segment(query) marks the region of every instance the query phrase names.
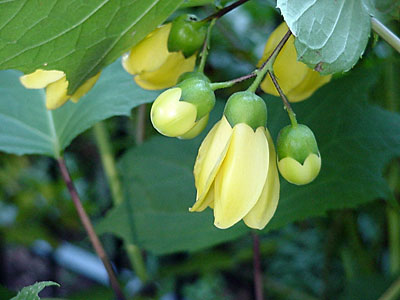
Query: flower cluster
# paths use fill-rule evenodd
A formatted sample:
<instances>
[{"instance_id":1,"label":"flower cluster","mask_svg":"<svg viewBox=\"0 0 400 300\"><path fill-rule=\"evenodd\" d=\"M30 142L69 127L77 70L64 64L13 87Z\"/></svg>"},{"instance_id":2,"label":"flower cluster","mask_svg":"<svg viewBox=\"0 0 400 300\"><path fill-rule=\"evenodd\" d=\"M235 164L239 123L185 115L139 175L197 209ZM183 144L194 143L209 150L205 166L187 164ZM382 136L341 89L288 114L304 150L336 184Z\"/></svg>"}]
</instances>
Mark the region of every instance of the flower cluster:
<instances>
[{"instance_id":1,"label":"flower cluster","mask_svg":"<svg viewBox=\"0 0 400 300\"><path fill-rule=\"evenodd\" d=\"M321 159L316 140L311 130L305 125L294 123L282 129L278 136L276 153L273 140L267 128L267 108L263 99L256 95L251 87L246 91L234 93L228 100L221 120L215 124L201 144L194 167L195 186L197 190L196 203L190 208L190 212L200 212L209 207L214 211L214 225L222 229L229 228L241 220L249 227L262 230L272 218L277 208L280 191L279 171L286 180L297 185L307 184L315 179L321 169ZM135 81L143 87L149 89L167 87L172 87L159 95L153 104L151 111L151 120L155 129L162 134L170 137L187 138L194 138L204 129L215 103L214 89L224 86L223 82L213 84L202 72L185 72L194 68L194 63L188 68L187 62L196 55L194 49L186 48L183 39L171 46L172 25L169 24L159 28L131 50L129 55L124 58L123 65L131 74L136 74ZM304 100L322 85L330 81L330 76L323 76L296 60L296 51L294 45L294 38L290 37L275 59L272 72L276 75L283 91L292 102ZM269 57L287 30L287 26L283 23L272 34L267 43L262 61ZM268 75L261 83L261 87L265 92L275 95L279 93ZM168 76L164 65L171 57L180 57L180 62L168 67ZM147 59L150 49L154 49L155 45L159 45L158 54L151 54L155 58L151 62ZM267 72L263 69L257 72L257 79ZM198 47L202 43L191 43ZM151 81L143 80L144 76Z\"/></svg>"},{"instance_id":2,"label":"flower cluster","mask_svg":"<svg viewBox=\"0 0 400 300\"><path fill-rule=\"evenodd\" d=\"M226 104L222 118L214 125L201 144L194 167L195 186L197 190L196 201L189 211L200 212L209 207L214 211L214 226L223 229L228 228L242 220L247 226L257 229L263 229L273 217L278 205L280 190L279 172L288 182L298 185L308 184L316 178L321 168L321 157L315 137L311 129L302 124L298 124L286 97L292 102L301 101L309 97L320 87L330 81L331 76L322 76L316 71L297 61L297 55L294 43L294 37L289 35L287 26L283 22L270 36L265 47L263 57L260 61L260 68L253 73L256 78L251 86L245 91L237 92L230 96ZM207 21L198 21L194 15L181 15L171 23L160 26L133 47L122 59L122 64L125 70L134 76L135 82L144 89L155 90L169 88L161 93L153 103L150 115L152 124L157 131L165 136L189 139L196 137L206 126L215 101L214 89L232 86L236 81L213 83L203 73L204 65L208 50L209 35L214 21L209 26ZM39 70L21 77L21 83L28 88L46 88L46 105L48 109L54 109L62 105L69 99L76 101L91 89L99 77L100 73L88 80L71 95L68 94L68 82L64 72L56 70ZM285 127L280 131L277 140L277 151L267 125L267 107L263 99L254 93L260 83L262 90L269 94L282 96L292 124ZM202 48L200 67L194 72L198 51ZM287 40L282 40L284 35ZM266 63L271 59L271 64Z\"/></svg>"}]
</instances>

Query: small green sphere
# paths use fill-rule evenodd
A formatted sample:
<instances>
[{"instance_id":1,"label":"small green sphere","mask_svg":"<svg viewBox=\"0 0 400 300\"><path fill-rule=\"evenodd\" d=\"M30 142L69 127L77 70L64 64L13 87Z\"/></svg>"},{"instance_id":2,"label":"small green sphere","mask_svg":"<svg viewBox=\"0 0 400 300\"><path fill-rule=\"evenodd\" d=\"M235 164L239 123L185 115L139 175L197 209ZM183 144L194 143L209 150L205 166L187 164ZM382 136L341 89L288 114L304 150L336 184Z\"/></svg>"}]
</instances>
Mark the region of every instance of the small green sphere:
<instances>
[{"instance_id":1,"label":"small green sphere","mask_svg":"<svg viewBox=\"0 0 400 300\"><path fill-rule=\"evenodd\" d=\"M215 104L215 96L214 92L211 88L210 82L208 78L202 74L198 73L188 77L176 86L182 89L181 101L188 102L194 104L197 108L197 115L196 120L200 120L212 110ZM191 73L196 73L195 71Z\"/></svg>"},{"instance_id":2,"label":"small green sphere","mask_svg":"<svg viewBox=\"0 0 400 300\"><path fill-rule=\"evenodd\" d=\"M265 127L267 122L267 108L265 103L263 99L252 92L248 91L242 91L231 95L227 102L224 110L224 114L232 127L240 123L245 123L251 127L255 130L260 126Z\"/></svg>"},{"instance_id":3,"label":"small green sphere","mask_svg":"<svg viewBox=\"0 0 400 300\"><path fill-rule=\"evenodd\" d=\"M181 51L186 58L192 56L195 52L201 48L204 42L207 32L207 28L206 23L199 22L196 16L188 14L184 14L175 19L172 23L172 25L168 40L168 50L171 52Z\"/></svg>"},{"instance_id":4,"label":"small green sphere","mask_svg":"<svg viewBox=\"0 0 400 300\"><path fill-rule=\"evenodd\" d=\"M314 135L310 128L305 125L301 124L294 125L296 126L289 125L280 130L278 137L277 144L278 160L282 159L286 157L290 157L303 164L306 158L312 153L313 153L319 156L319 152L316 140Z\"/></svg>"}]
</instances>

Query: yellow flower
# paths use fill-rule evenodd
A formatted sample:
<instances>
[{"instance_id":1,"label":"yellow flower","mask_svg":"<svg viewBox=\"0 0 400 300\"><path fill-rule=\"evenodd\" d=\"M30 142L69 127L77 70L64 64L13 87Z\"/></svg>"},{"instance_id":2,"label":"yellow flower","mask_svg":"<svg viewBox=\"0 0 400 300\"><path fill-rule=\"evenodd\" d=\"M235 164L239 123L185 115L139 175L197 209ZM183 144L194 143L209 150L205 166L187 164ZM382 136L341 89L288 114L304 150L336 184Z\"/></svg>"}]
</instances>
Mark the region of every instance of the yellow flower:
<instances>
[{"instance_id":1,"label":"yellow flower","mask_svg":"<svg viewBox=\"0 0 400 300\"><path fill-rule=\"evenodd\" d=\"M45 70L39 69L34 72L20 77L20 81L25 88L32 89L37 89L46 88L46 108L50 110L56 109L61 106L69 99L74 102L76 102L90 90L99 78L101 72L87 80L87 81L76 90L74 94L70 95L67 94L68 84L65 73L63 71L53 70Z\"/></svg>"},{"instance_id":2,"label":"yellow flower","mask_svg":"<svg viewBox=\"0 0 400 300\"><path fill-rule=\"evenodd\" d=\"M180 75L194 70L196 58L196 53L189 58L185 58L182 52L168 52L168 39L171 28L171 24L169 23L158 28L151 33L143 40L131 49L129 53L123 56L122 63L125 70L132 75L136 75L134 78L136 83L141 87L145 89L152 90L162 89L174 86L177 82Z\"/></svg>"},{"instance_id":3,"label":"yellow flower","mask_svg":"<svg viewBox=\"0 0 400 300\"><path fill-rule=\"evenodd\" d=\"M297 53L294 44L294 37L292 35L285 44L274 62L273 69L282 90L291 102L299 102L309 97L320 87L330 81L332 75L322 76L316 71L310 68L302 62L297 61ZM263 56L259 63L259 65L267 59L288 30L286 23L282 23L273 31L268 40L264 50ZM262 90L267 93L277 96L279 95L269 76L266 76L261 85Z\"/></svg>"},{"instance_id":4,"label":"yellow flower","mask_svg":"<svg viewBox=\"0 0 400 300\"><path fill-rule=\"evenodd\" d=\"M182 93L182 88L176 87L167 90L160 94L155 101L152 106L150 115L153 126L157 131L166 136L173 137L179 137L187 139L197 136L205 127L208 121L209 114L204 115L200 120L196 121L197 115L197 109L194 104L180 100Z\"/></svg>"},{"instance_id":5,"label":"yellow flower","mask_svg":"<svg viewBox=\"0 0 400 300\"><path fill-rule=\"evenodd\" d=\"M228 228L243 219L247 226L257 229L263 229L273 216L278 203L280 186L278 173L276 165L276 155L272 139L264 125L256 125L256 129L244 122L239 122L232 126L228 120L229 109L221 119L210 131L200 147L194 168L195 183L197 191L196 203L189 211L202 211L209 206L214 210L215 226L222 229Z\"/></svg>"},{"instance_id":6,"label":"yellow flower","mask_svg":"<svg viewBox=\"0 0 400 300\"><path fill-rule=\"evenodd\" d=\"M152 106L150 115L152 123L155 129L162 134L171 137L176 137L184 139L190 139L195 137L204 129L207 124L210 112L215 104L215 96L210 84L209 80L205 75L195 72L187 73L181 77L179 84L175 87L167 90L160 94L155 101Z\"/></svg>"}]
</instances>

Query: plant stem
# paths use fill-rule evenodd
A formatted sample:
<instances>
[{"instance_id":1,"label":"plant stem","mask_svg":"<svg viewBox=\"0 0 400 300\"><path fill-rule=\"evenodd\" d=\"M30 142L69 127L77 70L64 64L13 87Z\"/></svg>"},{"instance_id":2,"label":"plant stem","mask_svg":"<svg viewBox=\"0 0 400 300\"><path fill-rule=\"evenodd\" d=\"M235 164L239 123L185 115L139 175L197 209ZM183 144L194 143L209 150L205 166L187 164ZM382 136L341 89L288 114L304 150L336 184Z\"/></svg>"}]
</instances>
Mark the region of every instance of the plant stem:
<instances>
[{"instance_id":1,"label":"plant stem","mask_svg":"<svg viewBox=\"0 0 400 300\"><path fill-rule=\"evenodd\" d=\"M216 19L212 19L212 20L209 26L208 27L207 34L204 42L203 47L201 54L201 60L197 71L203 73L204 71L205 66L207 57L208 56L208 52L210 41L211 31L216 21Z\"/></svg>"},{"instance_id":2,"label":"plant stem","mask_svg":"<svg viewBox=\"0 0 400 300\"><path fill-rule=\"evenodd\" d=\"M230 87L237 83L241 82L254 77L257 75L257 72L255 71L247 75L242 76L238 78L233 79L229 81L223 82L219 82L211 83L211 87L213 91L214 90L226 88Z\"/></svg>"},{"instance_id":3,"label":"plant stem","mask_svg":"<svg viewBox=\"0 0 400 300\"><path fill-rule=\"evenodd\" d=\"M83 207L80 198L76 189L73 183L67 168L63 156L57 159L60 170L62 176L65 182L74 204L77 211L79 217L88 235L93 247L100 259L101 259L108 274L111 286L118 300L125 300L125 297L122 292L121 288L114 272L113 268L101 243L86 212Z\"/></svg>"},{"instance_id":4,"label":"plant stem","mask_svg":"<svg viewBox=\"0 0 400 300\"><path fill-rule=\"evenodd\" d=\"M399 212L395 209L388 203L386 208L387 216L388 243L390 262L390 271L392 275L400 273L400 216ZM396 188L399 178L399 168L397 163L390 165L388 175L388 183L390 190L394 198ZM394 201L398 201L395 198Z\"/></svg>"},{"instance_id":5,"label":"plant stem","mask_svg":"<svg viewBox=\"0 0 400 300\"><path fill-rule=\"evenodd\" d=\"M268 71L269 74L273 83L279 94L282 100L286 110L289 116L292 126L295 127L297 126L297 121L296 116L288 100L284 94L278 83L273 71Z\"/></svg>"},{"instance_id":6,"label":"plant stem","mask_svg":"<svg viewBox=\"0 0 400 300\"><path fill-rule=\"evenodd\" d=\"M378 300L395 300L400 298L398 298L400 295L400 278L398 278L385 292Z\"/></svg>"},{"instance_id":7,"label":"plant stem","mask_svg":"<svg viewBox=\"0 0 400 300\"><path fill-rule=\"evenodd\" d=\"M142 144L145 138L146 126L145 127L146 121L146 115L147 117L146 110L146 104L141 104L137 109L137 115L136 134L136 144L138 145Z\"/></svg>"},{"instance_id":8,"label":"plant stem","mask_svg":"<svg viewBox=\"0 0 400 300\"><path fill-rule=\"evenodd\" d=\"M257 74L255 79L251 86L248 89L248 91L255 92L265 75L268 71L273 71L273 65L276 58L279 53L289 38L290 38L291 34L290 30L287 31L287 32L272 52L271 54L259 69L257 70Z\"/></svg>"},{"instance_id":9,"label":"plant stem","mask_svg":"<svg viewBox=\"0 0 400 300\"><path fill-rule=\"evenodd\" d=\"M123 196L122 189L116 168L114 157L110 142L109 136L103 122L98 122L93 128L101 159L102 163L110 188L114 206L121 204L123 201Z\"/></svg>"},{"instance_id":10,"label":"plant stem","mask_svg":"<svg viewBox=\"0 0 400 300\"><path fill-rule=\"evenodd\" d=\"M262 300L264 299L263 294L263 285L262 278L260 250L260 244L259 237L256 233L252 233L253 243L253 264L254 278L254 282L255 300Z\"/></svg>"},{"instance_id":11,"label":"plant stem","mask_svg":"<svg viewBox=\"0 0 400 300\"><path fill-rule=\"evenodd\" d=\"M398 37L388 28L377 19L373 17L371 17L371 19L372 29L383 39L398 52L400 53L400 38Z\"/></svg>"},{"instance_id":12,"label":"plant stem","mask_svg":"<svg viewBox=\"0 0 400 300\"><path fill-rule=\"evenodd\" d=\"M250 0L239 0L228 6L207 17L201 21L205 22L209 21L213 19L217 19L221 17L232 10L245 3L249 1Z\"/></svg>"},{"instance_id":13,"label":"plant stem","mask_svg":"<svg viewBox=\"0 0 400 300\"><path fill-rule=\"evenodd\" d=\"M120 205L123 201L123 197L122 186L118 174L111 144L109 136L103 122L98 122L94 127L94 132L104 170L109 185L114 206ZM124 242L124 246L131 264L138 277L144 282L148 280L147 272L146 270L141 251L137 246L126 242Z\"/></svg>"}]
</instances>

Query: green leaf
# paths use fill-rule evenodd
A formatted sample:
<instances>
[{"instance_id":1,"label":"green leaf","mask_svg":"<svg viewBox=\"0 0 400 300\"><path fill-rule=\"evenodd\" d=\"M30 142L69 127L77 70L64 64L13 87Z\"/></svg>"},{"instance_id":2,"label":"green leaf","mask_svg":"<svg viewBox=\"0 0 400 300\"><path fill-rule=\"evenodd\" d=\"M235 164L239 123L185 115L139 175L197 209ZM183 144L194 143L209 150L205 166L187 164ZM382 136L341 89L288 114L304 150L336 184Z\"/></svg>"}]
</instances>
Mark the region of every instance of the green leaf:
<instances>
[{"instance_id":1,"label":"green leaf","mask_svg":"<svg viewBox=\"0 0 400 300\"><path fill-rule=\"evenodd\" d=\"M96 74L106 66L114 61L130 48L136 44L160 24L179 7L183 0L123 0L119 1L107 0L98 0L84 1L76 0L68 1L58 0L38 1L23 0L19 1L0 1L0 69L16 69L28 74L39 68L50 70L61 70L66 73L69 84L69 95L88 79Z\"/></svg>"},{"instance_id":2,"label":"green leaf","mask_svg":"<svg viewBox=\"0 0 400 300\"><path fill-rule=\"evenodd\" d=\"M304 102L293 104L299 122L307 125L314 131L322 157L322 171L313 183L303 186L291 185L281 178L281 196L277 211L266 231L284 226L289 223L311 217L324 215L329 210L354 207L388 195L389 190L386 182L382 176L382 171L386 163L395 156L400 154L400 116L366 103L368 89L376 83L377 73L375 69L360 69L323 87L312 97ZM187 209L193 205L195 198L192 169L200 140L186 141L155 137L140 147L129 151L124 155L119 164L123 179L126 201L118 207L112 209L98 226L99 232L112 232L126 240L156 253L168 253L177 251L194 250L239 237L247 232L242 222L227 230L214 229L212 211L208 209L200 213L189 213ZM269 117L268 126L275 139L279 130L290 122L279 99L271 96L267 98Z\"/></svg>"},{"instance_id":3,"label":"green leaf","mask_svg":"<svg viewBox=\"0 0 400 300\"><path fill-rule=\"evenodd\" d=\"M59 284L51 281L44 281L42 282L38 282L30 286L26 287L25 287L14 297L10 300L38 300L40 299L38 295L45 287L52 286L60 286Z\"/></svg>"},{"instance_id":4,"label":"green leaf","mask_svg":"<svg viewBox=\"0 0 400 300\"><path fill-rule=\"evenodd\" d=\"M369 0L339 0L335 1L327 0L306 0L302 1L290 0L278 0L277 5L280 9L289 28L296 37L295 44L299 60L321 72L321 74L328 74L350 70L356 63L364 51L367 44L371 29L370 14L373 8Z\"/></svg>"},{"instance_id":5,"label":"green leaf","mask_svg":"<svg viewBox=\"0 0 400 300\"><path fill-rule=\"evenodd\" d=\"M212 0L184 0L182 4L181 3L181 8L191 7L196 6L203 6L208 4L212 4L216 1Z\"/></svg>"},{"instance_id":6,"label":"green leaf","mask_svg":"<svg viewBox=\"0 0 400 300\"><path fill-rule=\"evenodd\" d=\"M163 254L186 250L192 251L235 238L247 231L243 224L228 230L221 230L214 227L212 212L208 211L201 213L191 213L187 210L194 204L195 196L194 182L192 172L192 168L200 140L188 141L181 141L169 138L155 137L144 144L127 152L119 163L125 190L126 201L118 207L112 209L97 228L99 232L111 232L123 237L127 242L136 244L157 254Z\"/></svg>"},{"instance_id":7,"label":"green leaf","mask_svg":"<svg viewBox=\"0 0 400 300\"><path fill-rule=\"evenodd\" d=\"M52 156L56 158L60 156L61 151L65 149L75 137L97 122L116 115L129 115L132 108L141 104L153 101L156 97L157 93L143 90L136 85L129 74L122 69L120 62L116 62L105 69L98 82L88 94L81 98L79 102L75 104L70 101L60 108L49 112L45 107L45 95L44 90L33 90L25 89L19 82L20 71L0 71L0 151L3 151L20 155L25 154L40 154Z\"/></svg>"}]
</instances>

